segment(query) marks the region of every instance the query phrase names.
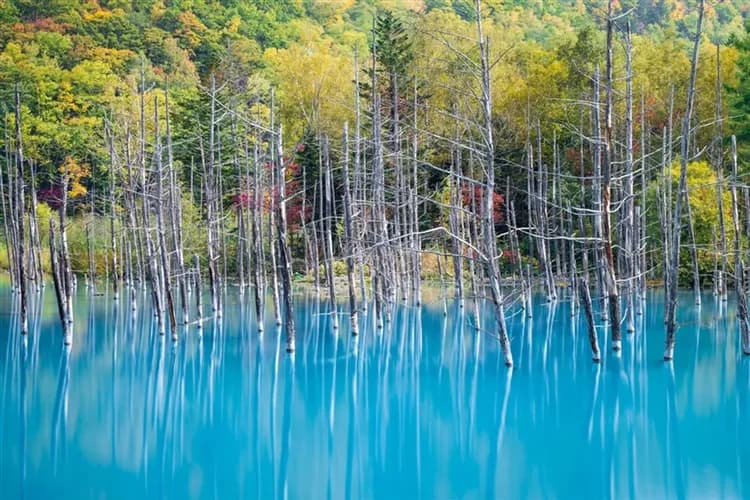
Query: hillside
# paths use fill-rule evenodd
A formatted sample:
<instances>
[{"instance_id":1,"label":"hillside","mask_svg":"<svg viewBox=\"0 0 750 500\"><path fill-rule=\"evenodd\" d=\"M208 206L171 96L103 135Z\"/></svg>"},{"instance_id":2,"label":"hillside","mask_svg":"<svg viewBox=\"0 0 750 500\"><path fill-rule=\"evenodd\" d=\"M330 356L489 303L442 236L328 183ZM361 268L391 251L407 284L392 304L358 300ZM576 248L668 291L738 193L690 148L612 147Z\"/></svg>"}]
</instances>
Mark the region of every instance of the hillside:
<instances>
[{"instance_id":1,"label":"hillside","mask_svg":"<svg viewBox=\"0 0 750 500\"><path fill-rule=\"evenodd\" d=\"M260 88L279 87L284 103L297 109L295 119L307 122L288 124L296 134L312 123L299 112L300 105L328 108L320 111L324 119L342 111L342 101L349 101L349 92L343 88L352 76L341 71L350 67L355 46L363 54L368 50L373 11L391 8L415 32L414 39L431 25L454 22L456 31L468 31L473 10L467 2L456 0L270 0L207 2L203 0L166 2L155 1L2 0L0 7L0 98L9 109L12 86L18 81L29 98L23 100L36 120L31 144L48 150L39 150L39 162L59 165L65 155L77 153L76 137L88 135L102 126L98 117L120 96L133 91L141 54L146 57L148 78L169 78L173 86L189 88L208 81L208 75L240 75ZM565 0L554 2L528 1L509 2L485 1L485 10L497 35L492 41L498 46L514 46L516 59L532 58L518 64L532 67L536 60L557 60L560 47L573 44L578 31L590 27L599 28L603 8L595 3ZM651 43L681 44L695 22L694 8L680 0L648 0L621 4L620 10L634 9L630 17L634 31L644 33ZM707 7L705 34L712 41L725 42L731 34L741 32L743 17L748 16L748 5L741 0L731 0ZM313 103L297 83L300 76L308 80L325 71L325 78L318 81L316 91L327 94L326 104ZM60 125L68 129L63 137L51 137L62 132Z\"/></svg>"}]
</instances>

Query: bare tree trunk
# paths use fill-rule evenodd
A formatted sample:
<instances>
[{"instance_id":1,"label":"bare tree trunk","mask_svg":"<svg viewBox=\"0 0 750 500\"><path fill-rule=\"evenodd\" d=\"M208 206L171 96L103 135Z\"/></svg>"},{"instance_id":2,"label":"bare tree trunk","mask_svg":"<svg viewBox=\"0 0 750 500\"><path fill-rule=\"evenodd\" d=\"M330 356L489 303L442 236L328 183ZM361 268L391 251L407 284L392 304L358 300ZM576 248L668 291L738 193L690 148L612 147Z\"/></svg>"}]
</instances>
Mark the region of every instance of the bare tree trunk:
<instances>
[{"instance_id":1,"label":"bare tree trunk","mask_svg":"<svg viewBox=\"0 0 750 500\"><path fill-rule=\"evenodd\" d=\"M323 188L325 193L325 201L321 213L325 219L325 233L327 282L329 290L330 306L332 318L332 327L334 331L338 331L338 316L334 277L333 229L333 188L332 176L329 152L329 144L327 136L323 136L323 151L325 166L325 174L324 179L321 179L325 184ZM285 182L282 178L280 182Z\"/></svg>"},{"instance_id":2,"label":"bare tree trunk","mask_svg":"<svg viewBox=\"0 0 750 500\"><path fill-rule=\"evenodd\" d=\"M164 334L163 315L163 305L160 293L161 292L157 267L155 259L156 258L154 245L150 233L151 228L150 219L150 208L148 187L146 170L146 135L145 112L145 72L142 61L141 71L140 108L140 156L139 161L140 163L142 218L143 235L146 249L146 260L148 275L147 277L150 282L154 306L160 333Z\"/></svg>"},{"instance_id":3,"label":"bare tree trunk","mask_svg":"<svg viewBox=\"0 0 750 500\"><path fill-rule=\"evenodd\" d=\"M37 215L38 202L36 190L36 171L34 163L30 164L31 176L31 213L29 217L29 224L31 251L34 261L33 271L36 291L39 294L44 287L44 280L42 264L41 245Z\"/></svg>"},{"instance_id":4,"label":"bare tree trunk","mask_svg":"<svg viewBox=\"0 0 750 500\"><path fill-rule=\"evenodd\" d=\"M356 297L354 275L354 262L353 253L356 251L352 234L352 200L349 177L349 142L348 123L345 123L343 133L342 148L343 146L342 159L344 190L344 215L345 249L347 272L347 278L349 297L351 331L354 336L359 334Z\"/></svg>"},{"instance_id":5,"label":"bare tree trunk","mask_svg":"<svg viewBox=\"0 0 750 500\"><path fill-rule=\"evenodd\" d=\"M252 237L253 241L252 250L253 280L255 292L255 310L259 333L262 333L264 328L264 313L265 285L264 274L265 264L263 255L262 230L262 217L263 207L260 195L260 181L261 169L259 159L259 148L256 139L253 156L254 172L253 179L254 185L253 192Z\"/></svg>"},{"instance_id":6,"label":"bare tree trunk","mask_svg":"<svg viewBox=\"0 0 750 500\"><path fill-rule=\"evenodd\" d=\"M28 334L27 289L27 282L25 256L24 225L25 207L25 185L23 176L24 172L24 159L22 133L20 92L19 85L16 83L15 92L15 114L16 136L16 166L17 170L15 195L16 199L15 206L15 218L17 230L17 237L16 244L17 248L18 282L20 290L20 314L21 334Z\"/></svg>"},{"instance_id":7,"label":"bare tree trunk","mask_svg":"<svg viewBox=\"0 0 750 500\"><path fill-rule=\"evenodd\" d=\"M208 163L208 172L204 181L208 223L208 239L207 243L208 249L208 268L212 302L212 312L220 316L221 312L218 268L217 270L219 244L217 240L216 219L216 193L214 187L216 176L215 158L216 140L215 136L216 128L216 91L215 76L211 75L211 94Z\"/></svg>"},{"instance_id":8,"label":"bare tree trunk","mask_svg":"<svg viewBox=\"0 0 750 500\"><path fill-rule=\"evenodd\" d=\"M136 260L137 276L131 275L131 286L134 287L136 281L143 286L145 282L144 276L143 249L139 228L139 214L135 197L136 190L136 184L132 169L132 161L130 147L130 143L131 135L129 129L126 130L125 149L125 157L127 181L127 188L125 191L125 198L127 214L126 221L128 231L136 248L135 256Z\"/></svg>"},{"instance_id":9,"label":"bare tree trunk","mask_svg":"<svg viewBox=\"0 0 750 500\"><path fill-rule=\"evenodd\" d=\"M579 288L580 294L588 329L588 337L592 352L592 358L594 362L599 363L601 358L600 353L594 320L592 303L589 289L588 276L583 276L579 282Z\"/></svg>"},{"instance_id":10,"label":"bare tree trunk","mask_svg":"<svg viewBox=\"0 0 750 500\"><path fill-rule=\"evenodd\" d=\"M441 293L441 297L443 305L443 315L444 317L448 315L447 296L445 288L445 284L443 274L442 264L441 263L443 255L446 253L445 248L445 242L443 242L443 252L437 254L437 266L438 276L440 284Z\"/></svg>"},{"instance_id":11,"label":"bare tree trunk","mask_svg":"<svg viewBox=\"0 0 750 500\"><path fill-rule=\"evenodd\" d=\"M282 149L282 132L279 126L278 133L273 137L275 143L276 153L275 161L278 172L277 176L278 188L278 198L277 209L278 213L277 224L279 259L279 269L282 287L285 314L287 343L286 350L290 353L295 352L295 325L292 298L291 279L292 273L291 260L287 243L287 224L285 179L286 165L283 158Z\"/></svg>"},{"instance_id":12,"label":"bare tree trunk","mask_svg":"<svg viewBox=\"0 0 750 500\"><path fill-rule=\"evenodd\" d=\"M635 330L635 290L637 268L636 263L637 255L635 205L633 165L634 161L633 134L633 101L632 78L632 49L630 23L628 21L625 37L626 61L626 130L625 147L626 151L625 168L625 205L624 245L626 265L626 288L625 286L627 304L626 325L626 331L632 334Z\"/></svg>"},{"instance_id":13,"label":"bare tree trunk","mask_svg":"<svg viewBox=\"0 0 750 500\"><path fill-rule=\"evenodd\" d=\"M748 307L746 291L745 272L740 246L739 214L737 196L737 157L736 138L732 135L732 185L731 189L734 233L735 285L735 291L738 304L738 318L740 325L742 348L744 355L750 355L750 325L748 315Z\"/></svg>"},{"instance_id":14,"label":"bare tree trunk","mask_svg":"<svg viewBox=\"0 0 750 500\"><path fill-rule=\"evenodd\" d=\"M700 276L698 264L697 248L697 244L694 227L692 208L689 201L690 200L689 189L686 185L686 189L684 194L685 198L685 205L688 224L688 232L690 239L690 244L688 248L690 253L692 274L692 280L695 305L701 305L701 289Z\"/></svg>"},{"instance_id":15,"label":"bare tree trunk","mask_svg":"<svg viewBox=\"0 0 750 500\"><path fill-rule=\"evenodd\" d=\"M8 211L12 212L12 200L10 191L7 198L7 204L10 208L6 208L6 201L5 184L3 178L2 171L0 171L0 201L2 212L4 236L4 240L6 245L6 254L10 275L11 283L11 287L14 291L16 284L16 276L13 255L12 257L13 247L11 232L8 227ZM6 161L9 185L11 180L10 176L12 167L10 157L10 147L6 147ZM6 144L10 145L10 140L6 137ZM7 129L4 134L7 136Z\"/></svg>"},{"instance_id":16,"label":"bare tree trunk","mask_svg":"<svg viewBox=\"0 0 750 500\"><path fill-rule=\"evenodd\" d=\"M366 205L364 204L363 195L366 191L364 184L364 178L361 157L362 157L361 144L361 110L358 53L355 49L354 63L355 109L354 163L354 201L358 202L357 217L357 223L353 228L360 239L367 232L367 225L364 220L363 213ZM367 295L364 272L365 264L364 249L360 247L356 258L359 271L359 282L362 312L367 313Z\"/></svg>"},{"instance_id":17,"label":"bare tree trunk","mask_svg":"<svg viewBox=\"0 0 750 500\"><path fill-rule=\"evenodd\" d=\"M644 302L646 298L646 284L647 262L646 213L647 172L648 168L647 160L650 143L646 139L647 122L645 116L645 93L642 86L641 91L640 109L641 139L640 143L641 159L640 165L641 169L640 177L641 183L641 197L639 210L640 214L637 218L639 226L639 252L640 258L638 288L638 315L643 314Z\"/></svg>"},{"instance_id":18,"label":"bare tree trunk","mask_svg":"<svg viewBox=\"0 0 750 500\"><path fill-rule=\"evenodd\" d=\"M539 122L537 122L537 181L538 185L535 191L536 206L535 211L537 215L538 225L536 229L537 235L537 241L540 265L544 274L548 303L557 300L556 290L552 268L548 242L548 220L547 177L542 156L542 150L541 127Z\"/></svg>"},{"instance_id":19,"label":"bare tree trunk","mask_svg":"<svg viewBox=\"0 0 750 500\"><path fill-rule=\"evenodd\" d=\"M456 149L452 156L450 189L451 191L451 204L449 218L449 226L451 234L452 246L452 253L455 287L455 300L457 300L460 308L463 308L464 302L462 248L459 240L460 228L461 227L460 220L459 204L461 199L460 186L457 174L460 168L460 153Z\"/></svg>"},{"instance_id":20,"label":"bare tree trunk","mask_svg":"<svg viewBox=\"0 0 750 500\"><path fill-rule=\"evenodd\" d=\"M512 367L513 361L510 343L505 323L504 300L500 287L499 274L496 257L497 253L495 230L493 218L494 170L494 147L491 98L490 61L482 26L482 20L480 0L475 0L477 32L481 66L481 98L484 120L483 140L485 148L485 174L483 194L483 213L484 247L486 263L486 272L490 282L490 289L496 317L498 337L506 365Z\"/></svg>"},{"instance_id":21,"label":"bare tree trunk","mask_svg":"<svg viewBox=\"0 0 750 500\"><path fill-rule=\"evenodd\" d=\"M115 174L117 167L117 162L115 153L113 131L107 126L105 132L107 139L110 162L109 202L110 206L109 216L110 222L110 248L112 256L113 295L115 301L119 298L119 284L120 276L118 262L117 236L115 227L116 221Z\"/></svg>"},{"instance_id":22,"label":"bare tree trunk","mask_svg":"<svg viewBox=\"0 0 750 500\"><path fill-rule=\"evenodd\" d=\"M721 258L721 267L718 275L717 286L719 294L723 300L727 300L727 287L726 283L727 265L727 252L726 231L724 217L723 192L724 175L723 144L723 127L721 66L720 45L717 45L716 50L716 132L714 158L715 167L717 171L717 178L716 189L719 223L719 250Z\"/></svg>"},{"instance_id":23,"label":"bare tree trunk","mask_svg":"<svg viewBox=\"0 0 750 500\"><path fill-rule=\"evenodd\" d=\"M278 234L274 238L274 233L277 229L277 224L276 215L278 208L278 201L273 194L273 190L278 181L276 169L272 163L269 180L271 189L269 216L268 236L269 240L269 249L271 264L272 295L274 311L275 322L277 326L281 326L282 322L281 313L281 305L278 262L277 255L277 245L273 244L277 240ZM275 123L274 114L275 104L273 95L272 94L271 115L270 125L272 130L275 130ZM275 152L272 144L270 154L273 159ZM271 142L273 142L273 136Z\"/></svg>"},{"instance_id":24,"label":"bare tree trunk","mask_svg":"<svg viewBox=\"0 0 750 500\"><path fill-rule=\"evenodd\" d=\"M89 293L93 295L96 294L96 287L95 282L96 278L93 243L91 231L91 225L94 221L94 216L93 212L90 216L90 220L86 222L87 257L88 259L88 269L86 279L89 289ZM92 200L92 206L93 204L93 198Z\"/></svg>"},{"instance_id":25,"label":"bare tree trunk","mask_svg":"<svg viewBox=\"0 0 750 500\"><path fill-rule=\"evenodd\" d=\"M373 179L372 186L373 192L372 199L373 203L372 232L373 241L377 243L373 265L373 293L375 302L377 328L382 328L383 309L383 302L387 297L385 279L385 269L389 267L387 262L388 256L384 243L388 240L385 210L384 188L385 180L383 161L383 148L381 136L381 108L380 97L377 91L377 51L375 48L372 52L372 122L373 160L372 173Z\"/></svg>"},{"instance_id":26,"label":"bare tree trunk","mask_svg":"<svg viewBox=\"0 0 750 500\"><path fill-rule=\"evenodd\" d=\"M612 247L611 214L610 204L611 200L612 149L613 143L612 135L613 125L613 69L612 56L613 14L612 10L613 0L609 0L608 5L607 32L607 88L606 92L604 160L602 168L602 203L601 207L602 213L602 232L604 244L604 255L606 263L604 275L609 307L609 319L611 327L612 346L613 350L620 351L621 347L620 304L616 278L614 257Z\"/></svg>"},{"instance_id":27,"label":"bare tree trunk","mask_svg":"<svg viewBox=\"0 0 750 500\"><path fill-rule=\"evenodd\" d=\"M671 247L671 267L667 270L669 282L669 288L665 297L666 307L666 331L664 360L673 360L676 329L677 288L680 249L683 202L686 202L688 153L689 149L690 125L692 117L700 40L701 39L705 0L700 0L699 6L697 28L692 56L690 79L688 89L686 113L683 119L682 128L680 173L679 184L672 225L673 229Z\"/></svg>"},{"instance_id":28,"label":"bare tree trunk","mask_svg":"<svg viewBox=\"0 0 750 500\"><path fill-rule=\"evenodd\" d=\"M177 266L177 282L180 298L182 313L182 324L186 326L189 322L187 287L182 234L182 200L181 191L177 186L173 155L169 97L169 87L167 82L165 86L165 110L166 140L169 183L169 194L168 198L170 210L171 239L173 243Z\"/></svg>"},{"instance_id":29,"label":"bare tree trunk","mask_svg":"<svg viewBox=\"0 0 750 500\"><path fill-rule=\"evenodd\" d=\"M416 84L415 83L413 109L412 165L412 186L410 196L411 229L412 239L413 277L413 298L416 306L420 307L422 302L421 293L421 239L419 233L419 199L417 195L419 187L418 182L418 105Z\"/></svg>"},{"instance_id":30,"label":"bare tree trunk","mask_svg":"<svg viewBox=\"0 0 750 500\"><path fill-rule=\"evenodd\" d=\"M51 270L57 302L59 316L63 332L63 340L65 345L71 345L72 341L70 322L67 317L67 301L62 281L62 269L58 259L58 255L59 251L57 247L54 218L52 216L49 221L49 245L51 264Z\"/></svg>"},{"instance_id":31,"label":"bare tree trunk","mask_svg":"<svg viewBox=\"0 0 750 500\"><path fill-rule=\"evenodd\" d=\"M198 255L194 255L194 262L196 287L196 312L197 316L198 328L202 328L203 312L203 303L202 299L203 291L201 274L200 267L200 259Z\"/></svg>"},{"instance_id":32,"label":"bare tree trunk","mask_svg":"<svg viewBox=\"0 0 750 500\"><path fill-rule=\"evenodd\" d=\"M161 144L158 126L159 121L158 114L159 105L158 101L155 97L154 108L154 116L156 140L156 152L155 150L157 173L157 191L156 195L157 199L156 215L157 233L161 269L160 273L161 295L165 298L172 340L175 341L178 339L173 295L171 281L171 268L172 268L169 256L173 253L167 244L165 235L164 208L164 190L163 183L164 177Z\"/></svg>"},{"instance_id":33,"label":"bare tree trunk","mask_svg":"<svg viewBox=\"0 0 750 500\"><path fill-rule=\"evenodd\" d=\"M594 217L593 235L595 239L601 242L604 238L603 229L603 208L602 204L603 194L602 146L603 142L601 131L600 104L600 78L599 67L597 66L594 74L593 91L592 124L594 145L592 149L593 155L593 169L594 177L593 181ZM601 306L602 315L606 318L608 317L607 296L605 292L605 266L597 265L595 269L596 273L597 289ZM605 258L603 245L598 244L594 250L598 262L603 262Z\"/></svg>"}]
</instances>

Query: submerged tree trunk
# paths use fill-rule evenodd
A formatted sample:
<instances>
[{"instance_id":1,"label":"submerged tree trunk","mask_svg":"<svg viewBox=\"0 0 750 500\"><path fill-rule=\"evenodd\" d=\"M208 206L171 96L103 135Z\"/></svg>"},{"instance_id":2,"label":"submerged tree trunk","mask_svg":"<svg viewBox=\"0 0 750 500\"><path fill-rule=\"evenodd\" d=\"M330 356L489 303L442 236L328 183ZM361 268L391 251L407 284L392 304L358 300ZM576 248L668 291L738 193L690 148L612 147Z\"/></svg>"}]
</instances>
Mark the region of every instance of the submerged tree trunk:
<instances>
[{"instance_id":1,"label":"submerged tree trunk","mask_svg":"<svg viewBox=\"0 0 750 500\"><path fill-rule=\"evenodd\" d=\"M57 244L57 242L54 218L52 216L49 221L49 247L51 263L51 271L57 302L59 316L63 332L64 345L72 345L71 326L67 316L67 300L62 280L62 269L58 257L59 250Z\"/></svg>"}]
</instances>

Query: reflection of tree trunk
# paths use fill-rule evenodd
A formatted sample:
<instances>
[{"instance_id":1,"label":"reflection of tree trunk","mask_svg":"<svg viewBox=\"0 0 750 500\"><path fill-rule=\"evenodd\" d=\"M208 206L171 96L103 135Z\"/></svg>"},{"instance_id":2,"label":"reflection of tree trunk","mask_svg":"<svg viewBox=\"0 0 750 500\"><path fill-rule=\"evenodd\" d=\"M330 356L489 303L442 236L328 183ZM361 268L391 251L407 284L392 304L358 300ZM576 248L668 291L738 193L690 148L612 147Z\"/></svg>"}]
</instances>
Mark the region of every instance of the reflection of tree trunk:
<instances>
[{"instance_id":1,"label":"reflection of tree trunk","mask_svg":"<svg viewBox=\"0 0 750 500\"><path fill-rule=\"evenodd\" d=\"M67 347L61 354L60 365L58 375L58 382L55 401L55 409L53 417L51 442L51 446L53 459L53 471L56 472L58 456L60 453L60 442L64 448L66 442L68 395L70 368L69 364L70 360L70 351Z\"/></svg>"}]
</instances>

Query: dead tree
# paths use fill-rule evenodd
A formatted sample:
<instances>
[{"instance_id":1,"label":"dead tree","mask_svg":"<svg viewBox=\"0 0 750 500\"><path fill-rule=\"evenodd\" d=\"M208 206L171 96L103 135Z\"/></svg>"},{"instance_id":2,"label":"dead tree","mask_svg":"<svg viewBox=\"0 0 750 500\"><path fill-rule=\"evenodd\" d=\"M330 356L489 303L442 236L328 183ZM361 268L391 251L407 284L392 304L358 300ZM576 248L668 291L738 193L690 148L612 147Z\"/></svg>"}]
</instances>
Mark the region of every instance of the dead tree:
<instances>
[{"instance_id":1,"label":"dead tree","mask_svg":"<svg viewBox=\"0 0 750 500\"><path fill-rule=\"evenodd\" d=\"M498 339L504 355L505 364L510 367L513 363L511 348L505 321L504 300L500 285L497 252L496 236L493 215L493 198L495 181L494 164L494 145L493 130L489 52L483 31L480 0L475 0L476 25L480 58L481 94L482 113L484 120L484 126L482 132L482 139L484 147L484 176L482 206L482 216L486 274L488 278L492 302L494 306L497 325Z\"/></svg>"},{"instance_id":2,"label":"dead tree","mask_svg":"<svg viewBox=\"0 0 750 500\"><path fill-rule=\"evenodd\" d=\"M177 269L177 285L179 290L182 313L182 321L184 325L188 325L189 319L185 263L184 258L182 223L182 197L175 178L176 176L174 165L169 99L169 87L167 82L165 86L165 116L167 160L167 174L169 178L169 190L168 199L170 210L171 242L173 243Z\"/></svg>"},{"instance_id":3,"label":"dead tree","mask_svg":"<svg viewBox=\"0 0 750 500\"><path fill-rule=\"evenodd\" d=\"M750 320L748 316L747 290L745 279L745 271L740 246L739 213L737 197L737 149L735 136L733 134L732 139L732 185L731 189L734 233L735 285L735 292L737 300L738 318L740 326L742 350L745 355L750 355Z\"/></svg>"},{"instance_id":4,"label":"dead tree","mask_svg":"<svg viewBox=\"0 0 750 500\"><path fill-rule=\"evenodd\" d=\"M325 222L326 267L330 304L330 313L332 317L332 327L334 331L338 331L338 316L334 277L333 225L332 221L333 217L333 187L328 138L323 136L323 152L325 167L325 171L324 178L320 180L325 184L322 189L325 193L325 201L322 208L322 212ZM283 184L285 179L281 178L279 182Z\"/></svg>"},{"instance_id":5,"label":"dead tree","mask_svg":"<svg viewBox=\"0 0 750 500\"><path fill-rule=\"evenodd\" d=\"M633 167L634 163L633 132L633 101L632 78L632 49L630 25L628 21L625 35L626 77L626 129L625 148L626 152L625 165L625 198L624 250L625 254L626 286L627 316L626 329L627 333L633 333L635 329L634 315L635 311L635 287L637 276L636 256L637 256L634 181Z\"/></svg>"},{"instance_id":6,"label":"dead tree","mask_svg":"<svg viewBox=\"0 0 750 500\"><path fill-rule=\"evenodd\" d=\"M611 217L611 187L613 152L613 49L612 45L614 16L613 15L613 0L609 0L608 5L607 31L606 84L605 123L604 154L602 167L601 194L601 207L602 231L605 263L604 268L604 280L608 301L612 343L613 350L619 351L621 347L620 304L612 242Z\"/></svg>"},{"instance_id":7,"label":"dead tree","mask_svg":"<svg viewBox=\"0 0 750 500\"><path fill-rule=\"evenodd\" d=\"M28 321L27 302L28 304L24 228L25 206L24 159L22 134L20 88L16 83L15 94L15 115L16 137L16 174L15 178L16 184L14 192L15 196L14 209L14 221L16 229L16 254L18 273L18 284L20 291L20 317L21 333L25 335L28 331Z\"/></svg>"},{"instance_id":8,"label":"dead tree","mask_svg":"<svg viewBox=\"0 0 750 500\"><path fill-rule=\"evenodd\" d=\"M719 251L721 262L721 266L717 278L716 284L719 294L725 301L727 297L726 272L727 274L727 252L726 231L724 217L723 186L724 182L723 135L722 89L721 70L721 60L720 45L717 45L716 50L716 137L714 141L714 162L717 174L716 193L717 198L719 231Z\"/></svg>"},{"instance_id":9,"label":"dead tree","mask_svg":"<svg viewBox=\"0 0 750 500\"><path fill-rule=\"evenodd\" d=\"M275 148L275 156L272 160L273 168L277 169L278 194L277 211L277 227L279 259L278 270L282 286L286 326L286 350L290 353L295 352L295 325L292 299L291 278L292 274L291 259L287 242L286 184L286 165L282 152L282 130L280 126L278 131L272 138Z\"/></svg>"},{"instance_id":10,"label":"dead tree","mask_svg":"<svg viewBox=\"0 0 750 500\"><path fill-rule=\"evenodd\" d=\"M38 203L36 189L36 175L35 166L32 161L30 164L31 190L31 212L29 216L30 252L30 256L33 262L31 269L31 274L33 275L36 292L39 294L44 286L44 279L42 266L41 245L40 237L37 218L37 213Z\"/></svg>"},{"instance_id":11,"label":"dead tree","mask_svg":"<svg viewBox=\"0 0 750 500\"><path fill-rule=\"evenodd\" d=\"M354 276L354 258L355 246L353 238L352 221L352 200L349 176L349 142L348 123L345 123L343 132L342 171L344 187L344 235L345 239L344 250L346 258L347 274L347 281L349 297L351 331L354 336L359 334L356 295Z\"/></svg>"},{"instance_id":12,"label":"dead tree","mask_svg":"<svg viewBox=\"0 0 750 500\"><path fill-rule=\"evenodd\" d=\"M168 316L172 340L178 340L177 331L174 302L171 280L171 267L170 256L172 253L171 248L168 247L165 234L164 205L161 201L165 199L164 192L164 177L161 144L158 126L159 121L158 112L158 99L155 99L154 108L154 117L156 140L156 150L155 154L157 183L156 197L158 201L156 209L156 220L158 244L158 250L161 267L159 274L159 281L161 289L160 295L164 298Z\"/></svg>"},{"instance_id":13,"label":"dead tree","mask_svg":"<svg viewBox=\"0 0 750 500\"><path fill-rule=\"evenodd\" d=\"M676 328L677 287L681 237L683 203L687 203L686 197L687 187L687 170L689 150L690 131L695 93L695 85L704 11L705 0L700 0L698 14L697 29L692 53L690 78L688 87L686 111L682 121L680 172L678 189L672 223L672 233L670 267L664 271L668 276L669 288L666 292L666 332L664 360L673 360Z\"/></svg>"},{"instance_id":14,"label":"dead tree","mask_svg":"<svg viewBox=\"0 0 750 500\"><path fill-rule=\"evenodd\" d=\"M60 263L59 255L60 251L57 241L54 218L52 216L49 221L49 247L51 263L51 271L56 297L56 301L58 309L58 313L63 331L63 340L65 345L72 345L71 324L67 315L68 311L67 306L68 300L63 282L63 275L64 271Z\"/></svg>"},{"instance_id":15,"label":"dead tree","mask_svg":"<svg viewBox=\"0 0 750 500\"><path fill-rule=\"evenodd\" d=\"M265 264L262 237L263 232L262 221L263 206L261 201L260 188L260 179L261 173L259 157L259 146L256 139L253 151L253 165L254 169L253 178L254 187L253 185L252 204L253 208L251 229L253 244L251 245L252 253L253 280L256 317L259 332L263 332L265 289L265 277L264 272Z\"/></svg>"},{"instance_id":16,"label":"dead tree","mask_svg":"<svg viewBox=\"0 0 750 500\"><path fill-rule=\"evenodd\" d=\"M117 169L117 165L113 134L108 125L105 128L105 135L107 143L110 161L109 184L109 199L110 209L109 213L110 231L110 249L112 258L113 294L114 300L119 299L119 284L120 276L118 264L118 256L116 226L115 177L115 173Z\"/></svg>"}]
</instances>

